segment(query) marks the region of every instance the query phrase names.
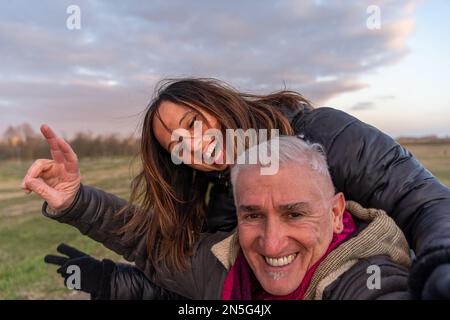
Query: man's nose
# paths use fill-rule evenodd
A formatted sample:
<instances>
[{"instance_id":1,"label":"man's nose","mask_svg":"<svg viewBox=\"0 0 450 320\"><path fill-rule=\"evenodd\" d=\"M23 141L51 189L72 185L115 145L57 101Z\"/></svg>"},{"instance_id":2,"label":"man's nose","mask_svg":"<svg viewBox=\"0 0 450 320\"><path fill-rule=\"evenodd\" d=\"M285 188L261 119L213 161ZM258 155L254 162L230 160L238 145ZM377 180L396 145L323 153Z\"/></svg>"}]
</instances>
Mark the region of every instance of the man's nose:
<instances>
[{"instance_id":1,"label":"man's nose","mask_svg":"<svg viewBox=\"0 0 450 320\"><path fill-rule=\"evenodd\" d=\"M261 240L261 244L264 254L269 257L278 257L279 253L283 250L287 238L282 223L276 219L267 219L264 232L262 235Z\"/></svg>"}]
</instances>

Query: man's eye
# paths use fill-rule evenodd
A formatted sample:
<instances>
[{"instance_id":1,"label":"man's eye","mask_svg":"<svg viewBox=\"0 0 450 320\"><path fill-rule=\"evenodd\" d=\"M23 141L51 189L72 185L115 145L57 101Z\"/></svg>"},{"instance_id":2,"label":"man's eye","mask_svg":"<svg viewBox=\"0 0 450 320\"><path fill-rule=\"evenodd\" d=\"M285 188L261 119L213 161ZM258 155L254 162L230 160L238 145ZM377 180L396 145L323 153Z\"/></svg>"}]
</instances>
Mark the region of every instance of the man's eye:
<instances>
[{"instance_id":1,"label":"man's eye","mask_svg":"<svg viewBox=\"0 0 450 320\"><path fill-rule=\"evenodd\" d=\"M303 214L299 212L292 212L288 214L288 216L289 218L296 219L301 217L305 214Z\"/></svg>"},{"instance_id":2,"label":"man's eye","mask_svg":"<svg viewBox=\"0 0 450 320\"><path fill-rule=\"evenodd\" d=\"M247 214L245 217L246 220L255 220L260 218L262 216L259 214Z\"/></svg>"}]
</instances>

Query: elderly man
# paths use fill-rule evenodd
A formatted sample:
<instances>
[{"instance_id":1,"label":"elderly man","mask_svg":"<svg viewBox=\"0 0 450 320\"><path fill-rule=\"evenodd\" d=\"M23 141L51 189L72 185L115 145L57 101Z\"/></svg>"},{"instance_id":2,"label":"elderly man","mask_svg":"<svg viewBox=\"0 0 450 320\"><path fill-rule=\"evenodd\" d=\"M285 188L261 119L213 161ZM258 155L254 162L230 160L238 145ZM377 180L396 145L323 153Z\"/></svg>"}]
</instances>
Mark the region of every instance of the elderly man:
<instances>
[{"instance_id":1,"label":"elderly man","mask_svg":"<svg viewBox=\"0 0 450 320\"><path fill-rule=\"evenodd\" d=\"M136 263L154 283L191 299L403 299L409 298L407 287L408 269L410 265L409 248L402 232L383 211L375 209L365 209L351 200L346 202L342 193L335 193L325 157L318 144L310 144L295 137L279 137L279 171L273 175L260 175L261 164L237 164L232 168L231 177L238 219L238 229L230 233L204 234L195 247L189 269L182 273L170 271L163 266L149 266L143 262L144 257L135 257ZM248 149L241 157L246 157L261 147L272 147L271 142ZM145 298L145 292L134 292L129 298ZM146 285L141 285L140 290L145 291ZM140 281L148 281L141 275Z\"/></svg>"},{"instance_id":2,"label":"elderly man","mask_svg":"<svg viewBox=\"0 0 450 320\"><path fill-rule=\"evenodd\" d=\"M293 137L281 137L279 150L280 169L277 174L270 176L258 175L258 165L237 165L231 173L238 216L238 244L230 244L229 265L223 260L225 267L232 264L224 285L222 295L223 299L346 299L407 298L406 281L410 263L408 246L401 232L386 214L378 210L366 210L354 202L346 202L342 193L335 193L325 158L318 144L311 145ZM370 285L370 270L377 270L380 277L378 284ZM212 248L217 255L219 244Z\"/></svg>"}]
</instances>

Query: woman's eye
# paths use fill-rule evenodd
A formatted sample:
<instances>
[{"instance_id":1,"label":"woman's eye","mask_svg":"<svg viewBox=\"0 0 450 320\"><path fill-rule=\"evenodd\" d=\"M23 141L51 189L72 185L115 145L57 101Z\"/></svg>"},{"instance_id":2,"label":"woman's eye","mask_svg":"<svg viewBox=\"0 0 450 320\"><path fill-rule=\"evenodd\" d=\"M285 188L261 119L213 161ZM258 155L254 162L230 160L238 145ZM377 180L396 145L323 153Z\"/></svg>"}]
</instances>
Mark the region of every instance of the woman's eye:
<instances>
[{"instance_id":1,"label":"woman's eye","mask_svg":"<svg viewBox=\"0 0 450 320\"><path fill-rule=\"evenodd\" d=\"M197 116L194 116L191 120L189 124L189 127L190 129L194 127L195 121L197 120Z\"/></svg>"}]
</instances>

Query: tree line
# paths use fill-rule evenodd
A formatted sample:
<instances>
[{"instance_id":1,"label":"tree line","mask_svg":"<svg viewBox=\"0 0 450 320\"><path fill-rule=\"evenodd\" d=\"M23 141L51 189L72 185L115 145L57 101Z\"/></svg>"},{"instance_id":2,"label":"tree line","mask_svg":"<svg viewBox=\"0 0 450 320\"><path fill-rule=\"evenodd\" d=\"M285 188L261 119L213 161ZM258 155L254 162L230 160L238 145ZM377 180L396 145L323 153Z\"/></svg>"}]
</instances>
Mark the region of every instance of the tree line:
<instances>
[{"instance_id":1,"label":"tree line","mask_svg":"<svg viewBox=\"0 0 450 320\"><path fill-rule=\"evenodd\" d=\"M39 134L37 134L29 124L25 123L17 126L9 126L0 138L0 160L29 160L41 158L49 158L50 154L48 146L44 138ZM117 156L132 156L136 155L139 149L139 140L133 137L124 138L114 134L108 135L94 135L91 133L80 133L76 134L73 138L68 140L72 147L79 157L94 157Z\"/></svg>"},{"instance_id":2,"label":"tree line","mask_svg":"<svg viewBox=\"0 0 450 320\"><path fill-rule=\"evenodd\" d=\"M25 123L17 126L9 126L0 138L0 160L16 159L19 160L29 160L41 158L49 158L50 156L47 143L40 134L37 134L29 124ZM69 142L79 157L130 156L136 155L139 149L139 140L134 137L130 137L124 138L114 134L110 135L94 135L91 133L83 133L79 132ZM396 140L402 145L421 144L446 144L450 143L450 137L440 138L433 135L421 137L401 137Z\"/></svg>"}]
</instances>

